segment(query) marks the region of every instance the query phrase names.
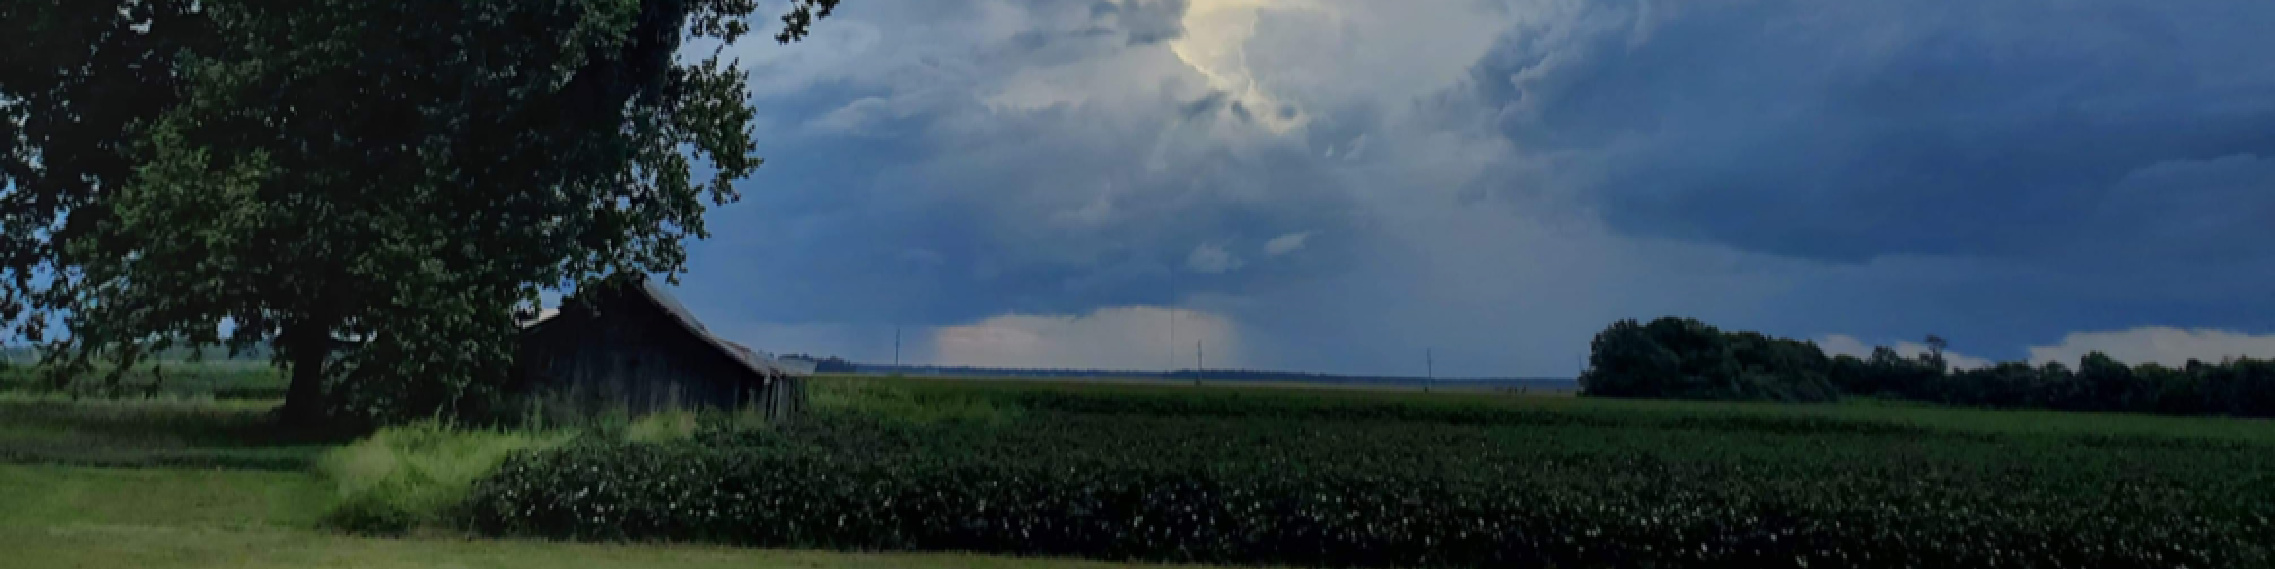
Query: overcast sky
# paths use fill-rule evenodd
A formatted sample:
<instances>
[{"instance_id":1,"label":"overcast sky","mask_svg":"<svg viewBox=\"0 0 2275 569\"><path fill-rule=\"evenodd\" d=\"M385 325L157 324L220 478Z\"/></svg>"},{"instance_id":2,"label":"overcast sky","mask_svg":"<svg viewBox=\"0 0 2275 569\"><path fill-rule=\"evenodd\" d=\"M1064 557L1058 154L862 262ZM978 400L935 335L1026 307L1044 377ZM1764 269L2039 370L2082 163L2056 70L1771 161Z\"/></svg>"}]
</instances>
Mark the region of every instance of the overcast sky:
<instances>
[{"instance_id":1,"label":"overcast sky","mask_svg":"<svg viewBox=\"0 0 2275 569\"><path fill-rule=\"evenodd\" d=\"M2106 0L1850 1L1122 0L847 0L806 42L782 47L760 37L730 49L750 69L764 166L740 187L746 199L709 214L715 237L696 245L679 293L718 333L767 349L890 361L896 325L905 326L903 360L917 363L1144 368L1191 366L1200 341L1211 366L1417 374L1429 349L1442 375L1572 375L1592 335L1614 319L1683 315L1856 351L1940 334L1968 358L2071 360L2091 348L2131 361L2274 355L2275 233L2275 36L2275 2Z\"/></svg>"}]
</instances>

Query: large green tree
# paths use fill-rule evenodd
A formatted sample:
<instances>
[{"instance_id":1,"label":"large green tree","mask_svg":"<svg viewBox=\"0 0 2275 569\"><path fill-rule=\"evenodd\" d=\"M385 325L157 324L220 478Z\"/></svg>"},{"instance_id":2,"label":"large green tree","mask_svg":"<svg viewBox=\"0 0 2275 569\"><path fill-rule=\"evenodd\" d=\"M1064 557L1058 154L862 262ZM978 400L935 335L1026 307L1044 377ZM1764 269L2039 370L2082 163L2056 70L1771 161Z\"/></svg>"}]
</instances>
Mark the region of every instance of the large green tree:
<instances>
[{"instance_id":1,"label":"large green tree","mask_svg":"<svg viewBox=\"0 0 2275 569\"><path fill-rule=\"evenodd\" d=\"M0 63L6 197L0 200L0 255L10 279L4 309L20 331L37 337L47 319L60 317L70 332L53 352L80 366L98 356L130 361L143 350L181 342L199 345L272 343L291 376L285 415L303 422L341 411L380 421L430 413L478 411L510 364L514 307L551 288L572 288L608 275L674 274L684 268L683 239L704 237L704 209L737 199L731 183L757 168L744 73L717 51L745 35L754 0L208 0L173 2L63 0L8 4L0 20L46 49ZM798 0L782 18L781 42L794 41L837 1Z\"/></svg>"},{"instance_id":2,"label":"large green tree","mask_svg":"<svg viewBox=\"0 0 2275 569\"><path fill-rule=\"evenodd\" d=\"M0 37L9 38L8 50L0 51L0 267L8 282L0 290L0 313L13 332L42 341L51 316L68 292L70 263L60 245L87 235L106 213L92 205L101 193L124 185L136 166L128 152L135 130L178 102L182 77L172 69L178 56L212 49L211 27L192 1L11 0L0 3Z\"/></svg>"}]
</instances>

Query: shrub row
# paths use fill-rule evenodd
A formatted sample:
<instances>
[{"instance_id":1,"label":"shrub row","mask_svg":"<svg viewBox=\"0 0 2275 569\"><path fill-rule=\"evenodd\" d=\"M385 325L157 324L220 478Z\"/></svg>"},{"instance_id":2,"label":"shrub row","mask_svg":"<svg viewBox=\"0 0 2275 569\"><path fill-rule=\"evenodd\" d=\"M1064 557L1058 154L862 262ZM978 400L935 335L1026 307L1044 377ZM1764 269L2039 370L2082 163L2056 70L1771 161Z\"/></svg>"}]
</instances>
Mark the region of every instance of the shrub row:
<instances>
[{"instance_id":1,"label":"shrub row","mask_svg":"<svg viewBox=\"0 0 2275 569\"><path fill-rule=\"evenodd\" d=\"M476 485L466 509L472 527L490 534L614 540L693 540L748 545L874 550L956 550L1133 560L1329 566L2106 567L2254 567L2267 563L2270 507L2264 479L2218 480L2193 469L2266 467L2254 454L2191 449L2129 449L2123 457L2085 446L2015 447L1960 441L1958 450L1897 452L1900 437L1747 434L1751 442L1667 433L1621 438L1619 431L1584 427L1474 428L1460 426L1070 417L1030 418L1017 425L941 422L918 426L831 416L778 433L665 445L584 445L519 456Z\"/></svg>"}]
</instances>

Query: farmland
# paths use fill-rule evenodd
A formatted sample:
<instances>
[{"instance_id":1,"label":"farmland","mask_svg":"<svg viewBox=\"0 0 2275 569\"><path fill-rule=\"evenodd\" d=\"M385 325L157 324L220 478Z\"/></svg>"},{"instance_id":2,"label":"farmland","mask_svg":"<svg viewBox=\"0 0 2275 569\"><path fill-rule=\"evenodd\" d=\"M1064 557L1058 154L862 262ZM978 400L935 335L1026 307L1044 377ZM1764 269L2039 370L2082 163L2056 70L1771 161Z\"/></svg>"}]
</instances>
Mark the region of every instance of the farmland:
<instances>
[{"instance_id":1,"label":"farmland","mask_svg":"<svg viewBox=\"0 0 2275 569\"><path fill-rule=\"evenodd\" d=\"M830 377L814 379L812 417L772 428L699 416L683 436L578 437L554 450L523 453L475 480L463 499L399 538L360 537L325 522L341 506L341 485L321 467L344 439L276 433L265 421L272 402L189 399L103 401L0 394L0 469L0 546L48 566L477 566L518 567L897 566L1052 567L1161 562L1327 566L1915 566L2266 567L2275 494L2275 424L2248 420L1963 409L1857 400L1816 406L1247 387Z\"/></svg>"},{"instance_id":2,"label":"farmland","mask_svg":"<svg viewBox=\"0 0 2275 569\"><path fill-rule=\"evenodd\" d=\"M817 417L776 431L716 432L684 445L583 445L511 462L476 492L474 524L489 533L610 540L688 539L749 545L894 550L964 550L1154 561L1327 566L1500 565L1611 566L2264 566L2275 503L2275 435L2264 422L2024 412L1987 412L1871 403L1789 406L1272 390L837 379L815 386Z\"/></svg>"},{"instance_id":3,"label":"farmland","mask_svg":"<svg viewBox=\"0 0 2275 569\"><path fill-rule=\"evenodd\" d=\"M568 544L519 540L469 540L449 535L386 539L345 535L316 526L316 520L332 497L323 479L301 472L192 469L161 467L130 469L0 464L0 552L7 552L0 566L33 568L284 569L347 567L370 569L477 567L496 569L683 569L793 567L824 569L949 568L990 569L1108 569L1113 565L1053 559L1016 559L966 554L862 554L634 544Z\"/></svg>"},{"instance_id":4,"label":"farmland","mask_svg":"<svg viewBox=\"0 0 2275 569\"><path fill-rule=\"evenodd\" d=\"M72 390L82 395L109 397L113 395L180 399L187 398L205 398L229 400L265 400L283 397L286 379L269 361L243 358L218 358L191 362L179 357L171 357L160 361L141 364L120 374L114 382L106 377L113 368L103 367L95 370L85 379L72 386ZM35 356L18 351L8 354L8 365L0 370L0 392L40 390L48 386L50 379L42 376Z\"/></svg>"}]
</instances>

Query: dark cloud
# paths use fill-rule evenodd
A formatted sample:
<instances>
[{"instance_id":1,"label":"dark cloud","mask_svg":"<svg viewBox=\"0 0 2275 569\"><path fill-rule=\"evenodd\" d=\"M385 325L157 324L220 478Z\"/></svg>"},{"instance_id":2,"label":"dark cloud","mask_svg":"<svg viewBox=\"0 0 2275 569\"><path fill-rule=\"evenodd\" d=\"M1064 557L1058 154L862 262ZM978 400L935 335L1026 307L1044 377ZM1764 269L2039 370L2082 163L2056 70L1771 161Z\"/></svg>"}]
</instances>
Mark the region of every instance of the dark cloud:
<instances>
[{"instance_id":1,"label":"dark cloud","mask_svg":"<svg viewBox=\"0 0 2275 569\"><path fill-rule=\"evenodd\" d=\"M2200 248L2271 250L2266 231L2236 223L2216 232L2197 228L2206 212L2183 203L2261 211L2275 208L2275 187L2214 183L2203 176L2154 175L2167 165L2275 156L2275 64L2250 54L2275 50L2275 3L2146 3L2114 1L1953 3L1767 1L1666 4L1607 3L1569 27L1512 31L1475 69L1477 96L1499 106L1500 128L1510 140L1536 155L1569 157L1540 184L1584 194L1613 226L1634 234L1712 241L1770 253L1853 263L1893 254L2038 257L2114 234L2156 241L2127 245L2145 254ZM2161 212L2119 220L2106 215L2112 210Z\"/></svg>"},{"instance_id":2,"label":"dark cloud","mask_svg":"<svg viewBox=\"0 0 2275 569\"><path fill-rule=\"evenodd\" d=\"M1131 117L1075 106L1004 115L977 105L938 109L854 139L818 138L768 154L769 165L745 187L758 203L732 206L714 213L716 238L699 244L698 265L715 283L763 282L766 293L799 302L753 296L734 309L746 317L771 322L896 322L953 324L1006 313L1070 314L1105 306L1173 304L1182 294L1252 291L1336 270L1353 262L1348 239L1366 234L1351 203L1331 189L1342 183L1316 164L1320 158L1297 147L1267 146L1238 153L1222 151L1202 130L1168 130L1192 105L1165 104ZM1216 246L1254 257L1271 238L1307 230L1328 235L1309 241L1302 254L1259 260L1216 274L1194 273L1187 261L1196 247ZM691 282L691 294L732 294ZM782 196L764 197L769 187L781 187ZM777 268L791 271L781 278L767 276ZM1213 108L1227 106L1219 94Z\"/></svg>"},{"instance_id":3,"label":"dark cloud","mask_svg":"<svg viewBox=\"0 0 2275 569\"><path fill-rule=\"evenodd\" d=\"M1176 39L1183 35L1182 19L1187 6L1186 0L1122 0L1096 2L1091 5L1090 16L1097 20L1111 19L1118 22L1120 29L1126 32L1128 45L1148 45Z\"/></svg>"},{"instance_id":4,"label":"dark cloud","mask_svg":"<svg viewBox=\"0 0 2275 569\"><path fill-rule=\"evenodd\" d=\"M2156 325L2275 331L2275 222L2275 63L2274 4L2027 0L1991 3L1872 1L1539 2L1504 11L1332 1L1260 15L1237 59L1201 74L1159 42L1184 36L1179 2L1010 3L1016 17L921 0L880 0L849 11L798 53L754 60L766 167L741 187L746 200L710 215L714 239L696 244L685 298L726 327L845 330L871 355L889 350L892 325L956 325L1009 314L1083 314L1123 305L1178 305L1228 317L1254 365L1327 371L1408 372L1426 350L1456 374L1568 374L1593 332L1612 319L1677 314L1789 336L1851 335L1875 343L1943 334L1964 354L2013 359L2074 332ZM1292 233L1307 235L1299 251L1272 256L1265 244ZM1467 41L1444 41L1457 23L1475 26Z\"/></svg>"},{"instance_id":5,"label":"dark cloud","mask_svg":"<svg viewBox=\"0 0 2275 569\"><path fill-rule=\"evenodd\" d=\"M1200 98L1184 104L1180 110L1180 115L1184 118L1190 120L1204 118L1225 108L1229 99L1229 94L1222 91L1213 91Z\"/></svg>"},{"instance_id":6,"label":"dark cloud","mask_svg":"<svg viewBox=\"0 0 2275 569\"><path fill-rule=\"evenodd\" d=\"M1182 19L1187 7L1186 0L1126 0L1105 13L1116 15L1121 28L1127 32L1129 45L1149 45L1180 38L1184 33ZM1102 2L1098 6L1106 6L1111 4ZM1094 15L1102 12L1094 8Z\"/></svg>"}]
</instances>

